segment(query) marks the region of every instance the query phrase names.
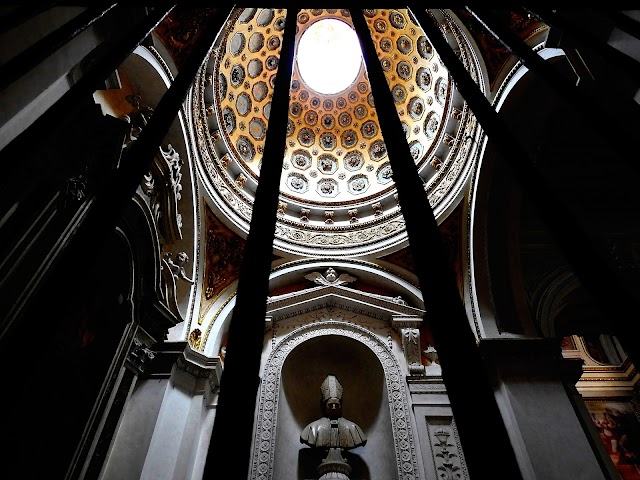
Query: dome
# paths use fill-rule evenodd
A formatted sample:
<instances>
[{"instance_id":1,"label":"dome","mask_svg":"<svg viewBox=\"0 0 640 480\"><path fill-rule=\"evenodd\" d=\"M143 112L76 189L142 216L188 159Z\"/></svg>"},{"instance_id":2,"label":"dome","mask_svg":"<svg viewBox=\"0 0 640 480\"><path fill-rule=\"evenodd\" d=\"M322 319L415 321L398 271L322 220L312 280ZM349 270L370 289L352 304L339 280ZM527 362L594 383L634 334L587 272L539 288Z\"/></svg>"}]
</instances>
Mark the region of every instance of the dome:
<instances>
[{"instance_id":1,"label":"dome","mask_svg":"<svg viewBox=\"0 0 640 480\"><path fill-rule=\"evenodd\" d=\"M280 200L274 245L277 250L294 254L343 256L377 254L406 247L406 234L388 156L364 62L360 54L339 65L317 52L309 63L300 40L319 36L330 30L353 30L349 10L309 9L299 11L296 38L296 56L293 67L285 152L280 188ZM285 20L285 9L235 9L195 84L193 100L194 124L205 189L216 209L224 214L237 231L248 232L254 195L258 183ZM415 163L429 197L430 203L439 222L456 206L476 155L475 141L479 133L476 122L453 85L449 75L429 41L407 9L392 10L365 10L365 15ZM326 77L338 77L337 73L346 70L346 84L326 90L315 84L306 72L310 65ZM451 24L454 37L470 71L477 77L479 70L463 35Z\"/></svg>"}]
</instances>

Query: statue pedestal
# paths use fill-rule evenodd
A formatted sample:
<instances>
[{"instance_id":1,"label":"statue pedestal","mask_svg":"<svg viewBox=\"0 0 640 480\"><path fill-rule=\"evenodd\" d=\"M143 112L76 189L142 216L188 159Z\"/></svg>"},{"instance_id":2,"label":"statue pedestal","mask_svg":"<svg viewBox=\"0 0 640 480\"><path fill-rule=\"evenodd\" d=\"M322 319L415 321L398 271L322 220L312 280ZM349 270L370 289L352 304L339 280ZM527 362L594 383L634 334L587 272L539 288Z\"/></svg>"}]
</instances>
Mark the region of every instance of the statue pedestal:
<instances>
[{"instance_id":1,"label":"statue pedestal","mask_svg":"<svg viewBox=\"0 0 640 480\"><path fill-rule=\"evenodd\" d=\"M349 480L349 474L353 471L341 454L341 449L337 448L330 448L327 456L317 468L317 470L320 476L318 480L327 480L332 479Z\"/></svg>"}]
</instances>

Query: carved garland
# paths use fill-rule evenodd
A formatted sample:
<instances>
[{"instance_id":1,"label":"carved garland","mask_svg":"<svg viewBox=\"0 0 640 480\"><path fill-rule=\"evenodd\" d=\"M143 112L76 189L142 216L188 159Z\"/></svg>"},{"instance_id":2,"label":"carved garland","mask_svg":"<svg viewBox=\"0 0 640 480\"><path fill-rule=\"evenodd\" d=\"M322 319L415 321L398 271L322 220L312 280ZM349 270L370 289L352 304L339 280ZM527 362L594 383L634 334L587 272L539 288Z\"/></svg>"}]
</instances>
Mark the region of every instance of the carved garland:
<instances>
[{"instance_id":1,"label":"carved garland","mask_svg":"<svg viewBox=\"0 0 640 480\"><path fill-rule=\"evenodd\" d=\"M384 369L388 395L398 471L398 478L402 480L414 480L418 478L416 457L407 396L404 389L403 376L398 363L385 344L367 330L355 325L337 321L326 321L301 327L284 338L272 351L265 367L262 386L260 393L258 418L262 420L256 426L251 477L260 480L272 479L275 448L275 440L280 377L283 364L288 354L298 345L312 338L328 335L340 335L350 337L368 346L379 359Z\"/></svg>"}]
</instances>

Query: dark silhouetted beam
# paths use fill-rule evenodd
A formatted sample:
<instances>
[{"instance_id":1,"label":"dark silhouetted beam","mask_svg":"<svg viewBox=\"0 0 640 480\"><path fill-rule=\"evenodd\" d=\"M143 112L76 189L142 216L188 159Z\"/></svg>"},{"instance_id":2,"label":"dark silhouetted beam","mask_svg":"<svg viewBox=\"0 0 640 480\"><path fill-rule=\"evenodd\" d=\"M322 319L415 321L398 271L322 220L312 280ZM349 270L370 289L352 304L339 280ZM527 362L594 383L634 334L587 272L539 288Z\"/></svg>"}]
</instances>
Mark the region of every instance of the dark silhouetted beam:
<instances>
[{"instance_id":1,"label":"dark silhouetted beam","mask_svg":"<svg viewBox=\"0 0 640 480\"><path fill-rule=\"evenodd\" d=\"M605 263L603 250L606 243L599 233L588 229L577 221L577 216L566 206L557 193L535 167L533 161L517 140L517 136L493 108L466 70L447 42L439 28L423 9L418 7L412 11L455 81L459 91L475 115L489 139L493 141L500 155L530 199L555 242L578 278L590 294L595 303L615 331L626 352L635 364L640 364L640 347L637 341L640 336L640 325L628 317L630 312L640 311L640 305L626 285Z\"/></svg>"},{"instance_id":2,"label":"dark silhouetted beam","mask_svg":"<svg viewBox=\"0 0 640 480\"><path fill-rule=\"evenodd\" d=\"M612 64L616 65L630 77L636 81L640 82L640 63L631 57L598 38L560 14L541 7L530 8L526 7L527 11L545 23L563 32L572 37L577 44L581 44L597 53Z\"/></svg>"},{"instance_id":3,"label":"dark silhouetted beam","mask_svg":"<svg viewBox=\"0 0 640 480\"><path fill-rule=\"evenodd\" d=\"M28 72L34 67L50 56L63 46L96 22L116 5L102 5L89 8L21 52L0 67L0 90L3 90Z\"/></svg>"},{"instance_id":4,"label":"dark silhouetted beam","mask_svg":"<svg viewBox=\"0 0 640 480\"><path fill-rule=\"evenodd\" d=\"M467 7L467 9L487 30L511 52L519 57L528 68L554 90L573 108L586 118L593 116L604 118L608 118L613 114L602 107L601 92L595 93L572 83L536 53L511 30L500 23L489 10L479 7ZM604 135L613 138L623 137L634 138L640 130L640 106L629 98L616 101L607 102L607 108L613 112L619 118L625 118L625 122L603 122L599 125ZM637 147L632 141L612 142L611 146L621 158L627 161L627 165L632 169L636 175L640 175L640 163L637 158ZM616 95L616 91L611 91L610 95Z\"/></svg>"},{"instance_id":5,"label":"dark silhouetted beam","mask_svg":"<svg viewBox=\"0 0 640 480\"><path fill-rule=\"evenodd\" d=\"M214 426L206 460L203 479L210 480L224 478L247 479L250 463L257 394L259 385L260 362L262 354L269 280L272 266L273 245L283 160L285 150L291 76L293 67L295 36L297 24L297 10L288 8L273 97L259 181L253 207L250 228L241 265L236 300L229 326L227 345Z\"/></svg>"},{"instance_id":6,"label":"dark silhouetted beam","mask_svg":"<svg viewBox=\"0 0 640 480\"><path fill-rule=\"evenodd\" d=\"M640 22L619 11L618 11L600 7L596 9L599 14L604 16L611 20L611 21L616 27L639 40L640 40Z\"/></svg>"},{"instance_id":7,"label":"dark silhouetted beam","mask_svg":"<svg viewBox=\"0 0 640 480\"><path fill-rule=\"evenodd\" d=\"M45 3L41 5L29 4L18 6L0 18L0 35L23 24L32 18L37 16L56 5L55 1L50 3Z\"/></svg>"},{"instance_id":8,"label":"dark silhouetted beam","mask_svg":"<svg viewBox=\"0 0 640 480\"><path fill-rule=\"evenodd\" d=\"M492 386L487 375L477 343L458 289L453 267L450 263L422 181L410 151L391 92L378 57L367 23L361 11L351 10L353 22L361 44L375 102L375 108L388 154L409 240L409 247L414 260L426 311L425 320L432 335L439 358L444 381L464 452L465 460L471 478L490 478L496 475L495 464L487 460L500 451L500 476L514 480L522 477L508 433L498 407ZM487 432L491 432L491 442L487 441Z\"/></svg>"}]
</instances>

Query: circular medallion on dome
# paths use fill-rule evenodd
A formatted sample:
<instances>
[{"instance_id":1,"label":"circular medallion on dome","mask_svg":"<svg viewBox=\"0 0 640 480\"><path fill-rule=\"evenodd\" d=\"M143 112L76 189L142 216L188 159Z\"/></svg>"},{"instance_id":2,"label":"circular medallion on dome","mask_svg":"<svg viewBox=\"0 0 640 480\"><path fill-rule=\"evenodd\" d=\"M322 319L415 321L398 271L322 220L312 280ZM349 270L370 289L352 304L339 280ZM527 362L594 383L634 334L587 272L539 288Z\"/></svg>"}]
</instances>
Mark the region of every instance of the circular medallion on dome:
<instances>
[{"instance_id":1,"label":"circular medallion on dome","mask_svg":"<svg viewBox=\"0 0 640 480\"><path fill-rule=\"evenodd\" d=\"M236 108L238 112L241 116L246 116L250 112L252 104L250 96L246 92L242 92L237 98L236 103Z\"/></svg>"},{"instance_id":2,"label":"circular medallion on dome","mask_svg":"<svg viewBox=\"0 0 640 480\"><path fill-rule=\"evenodd\" d=\"M353 151L348 153L345 157L344 162L345 167L347 170L354 171L360 169L364 164L364 159L361 153L357 151Z\"/></svg>"},{"instance_id":3,"label":"circular medallion on dome","mask_svg":"<svg viewBox=\"0 0 640 480\"><path fill-rule=\"evenodd\" d=\"M367 176L363 174L358 174L351 177L347 183L349 191L354 195L358 195L362 194L366 191L369 186L369 181Z\"/></svg>"},{"instance_id":4,"label":"circular medallion on dome","mask_svg":"<svg viewBox=\"0 0 640 480\"><path fill-rule=\"evenodd\" d=\"M245 36L241 33L236 33L231 39L229 46L229 50L234 57L240 54L244 48L245 44Z\"/></svg>"},{"instance_id":5,"label":"circular medallion on dome","mask_svg":"<svg viewBox=\"0 0 640 480\"><path fill-rule=\"evenodd\" d=\"M318 182L317 191L321 196L334 197L338 195L339 191L338 183L333 179L323 179Z\"/></svg>"},{"instance_id":6,"label":"circular medallion on dome","mask_svg":"<svg viewBox=\"0 0 640 480\"><path fill-rule=\"evenodd\" d=\"M265 99L268 93L268 89L266 83L262 81L258 81L253 85L252 89L252 93L256 102L260 102Z\"/></svg>"},{"instance_id":7,"label":"circular medallion on dome","mask_svg":"<svg viewBox=\"0 0 640 480\"><path fill-rule=\"evenodd\" d=\"M305 113L305 120L309 125L313 126L317 124L318 120L318 114L315 110L310 110Z\"/></svg>"},{"instance_id":8,"label":"circular medallion on dome","mask_svg":"<svg viewBox=\"0 0 640 480\"><path fill-rule=\"evenodd\" d=\"M328 175L332 174L336 171L338 167L338 163L335 157L329 154L324 154L319 157L318 162L318 169L324 174L328 174Z\"/></svg>"},{"instance_id":9,"label":"circular medallion on dome","mask_svg":"<svg viewBox=\"0 0 640 480\"><path fill-rule=\"evenodd\" d=\"M307 180L304 176L300 174L293 173L288 176L287 180L287 184L291 190L297 193L303 193L307 191L309 185Z\"/></svg>"},{"instance_id":10,"label":"circular medallion on dome","mask_svg":"<svg viewBox=\"0 0 640 480\"><path fill-rule=\"evenodd\" d=\"M250 36L248 47L250 52L259 52L262 48L264 44L264 35L259 32L255 32Z\"/></svg>"},{"instance_id":11,"label":"circular medallion on dome","mask_svg":"<svg viewBox=\"0 0 640 480\"><path fill-rule=\"evenodd\" d=\"M299 150L295 151L292 157L292 164L296 167L304 170L308 169L311 165L312 159L310 154L305 150Z\"/></svg>"},{"instance_id":12,"label":"circular medallion on dome","mask_svg":"<svg viewBox=\"0 0 640 480\"><path fill-rule=\"evenodd\" d=\"M263 70L263 65L261 60L259 59L253 59L249 62L248 67L248 73L251 78L254 78L259 77Z\"/></svg>"},{"instance_id":13,"label":"circular medallion on dome","mask_svg":"<svg viewBox=\"0 0 640 480\"><path fill-rule=\"evenodd\" d=\"M338 119L340 126L345 127L349 126L353 120L348 112L342 112L338 118Z\"/></svg>"}]
</instances>

